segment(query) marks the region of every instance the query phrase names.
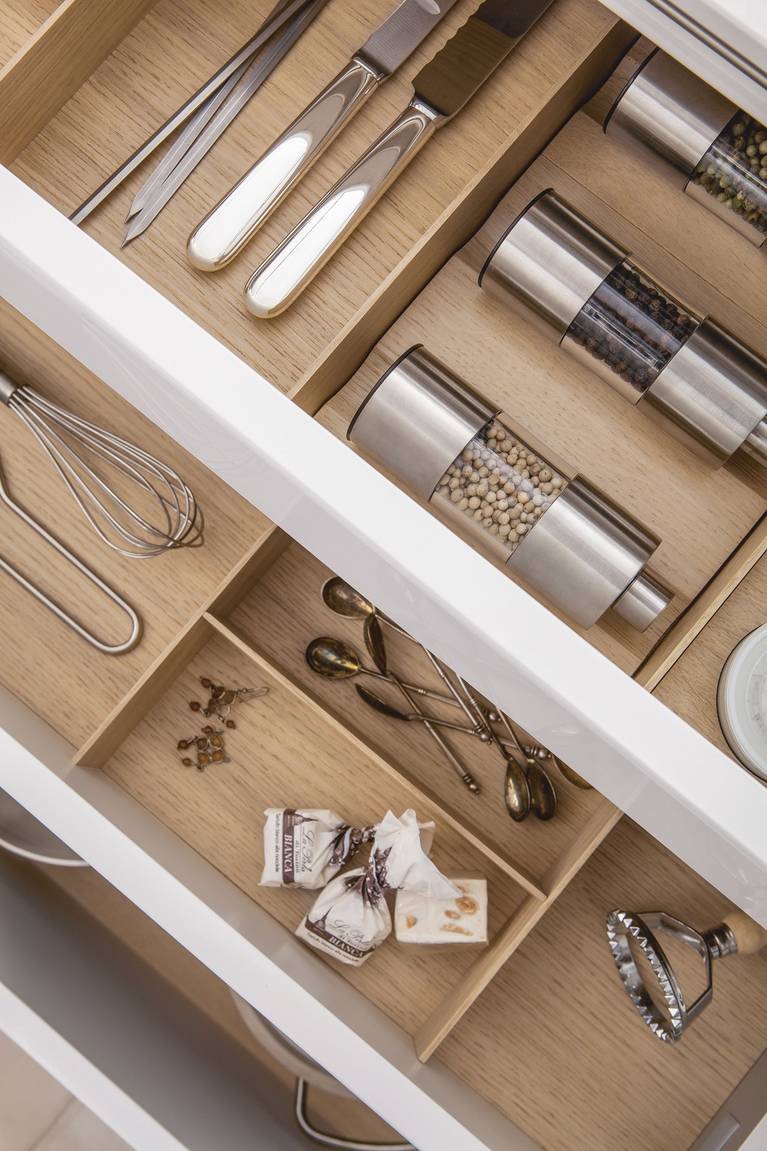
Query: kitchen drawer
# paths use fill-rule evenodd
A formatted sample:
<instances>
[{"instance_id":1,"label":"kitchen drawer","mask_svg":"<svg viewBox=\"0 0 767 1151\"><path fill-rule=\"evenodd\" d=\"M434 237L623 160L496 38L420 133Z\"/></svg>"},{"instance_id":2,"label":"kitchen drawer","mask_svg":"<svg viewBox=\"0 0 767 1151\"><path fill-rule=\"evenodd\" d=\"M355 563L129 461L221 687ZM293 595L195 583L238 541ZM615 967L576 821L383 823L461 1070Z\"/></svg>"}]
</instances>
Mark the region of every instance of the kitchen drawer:
<instances>
[{"instance_id":1,"label":"kitchen drawer","mask_svg":"<svg viewBox=\"0 0 767 1151\"><path fill-rule=\"evenodd\" d=\"M4 1031L132 1146L158 1151L218 1147L241 1151L252 1145L255 1129L278 1151L298 1151L305 1145L292 1120L292 1083L289 1075L247 1034L227 989L92 871L22 865L4 853L0 862L0 901L2 920L14 923L0 949L0 1017ZM314 1091L313 1108L319 1122L348 1121L369 1135L387 1133L354 1099L340 1104Z\"/></svg>"},{"instance_id":2,"label":"kitchen drawer","mask_svg":"<svg viewBox=\"0 0 767 1151\"><path fill-rule=\"evenodd\" d=\"M56 0L9 0L3 7L2 22L0 29L0 67L4 66L33 36L45 23L58 6Z\"/></svg>"},{"instance_id":3,"label":"kitchen drawer","mask_svg":"<svg viewBox=\"0 0 767 1151\"><path fill-rule=\"evenodd\" d=\"M652 1146L687 1147L764 1047L764 960L747 959L718 985L716 1005L680 1049L663 1049L630 1014L603 939L605 913L616 903L667 903L695 923L718 917L730 898L765 923L765 790L649 693L765 546L763 478L742 464L711 475L523 325L485 304L474 282L478 258L504 217L547 181L596 215L681 292L766 352L758 252L738 246L658 173L645 176L634 155L602 137L596 118L632 67L631 32L592 0L560 0L483 93L416 163L291 312L265 325L245 316L240 287L259 247L214 280L194 275L181 258L189 227L317 87L316 59L330 76L376 18L372 3L349 13L335 0L147 235L120 253L120 228L134 180L78 231L62 217L253 28L252 5L180 0L124 5L109 24L94 3L69 2L0 76L0 194L8 209L0 225L2 362L11 373L131 437L174 464L205 503L206 545L145 566L96 553L99 569L133 600L146 621L142 644L120 660L96 656L6 581L0 588L3 628L0 784L219 977L254 1005L423 1151L435 1148L605 1147L618 1137L638 1148L639 1100L652 1099ZM423 337L492 397L521 403L529 376L535 430L661 531L660 573L676 591L669 619L642 637L612 623L581 634L497 571L339 441L355 403L390 356ZM261 809L278 803L334 806L355 819L412 806L438 823L435 860L450 871L487 874L491 893L491 945L481 953L408 954L393 943L359 970L340 972L291 938L307 896L259 887ZM357 639L323 608L318 591L330 570L342 574L596 786L586 793L563 784L557 820L512 827L501 814L497 769L483 751L476 760L484 791L477 801L443 773L426 740L359 712L351 686L313 681L302 657L307 640L330 629ZM234 762L221 772L187 772L176 749L201 674L270 686L228 737ZM271 243L404 101L407 79L472 8L464 2L365 111L267 227L258 244ZM38 512L55 507L57 530L90 555L91 538L20 431L1 448L9 483ZM73 598L81 594L20 538L2 545ZM705 1056L713 1036L729 1053L714 1075ZM624 819L625 810L695 870ZM95 603L87 605L100 627L113 622ZM631 1098L622 1086L629 1074L644 1086ZM605 80L590 107L575 110ZM83 41L73 68L71 38Z\"/></svg>"}]
</instances>

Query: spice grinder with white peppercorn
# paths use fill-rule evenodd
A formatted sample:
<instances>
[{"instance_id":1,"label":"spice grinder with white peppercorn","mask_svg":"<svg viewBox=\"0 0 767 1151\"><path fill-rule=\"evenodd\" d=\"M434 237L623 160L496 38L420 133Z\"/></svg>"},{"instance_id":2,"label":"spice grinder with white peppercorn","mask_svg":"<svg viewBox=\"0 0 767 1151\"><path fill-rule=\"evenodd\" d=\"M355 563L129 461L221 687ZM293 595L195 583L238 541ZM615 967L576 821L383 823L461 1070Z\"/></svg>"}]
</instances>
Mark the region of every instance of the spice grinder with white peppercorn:
<instances>
[{"instance_id":1,"label":"spice grinder with white peppercorn","mask_svg":"<svg viewBox=\"0 0 767 1151\"><path fill-rule=\"evenodd\" d=\"M549 188L534 198L500 238L479 275L479 287L555 337L564 351L592 370L643 412L659 416L673 433L714 466L721 466L740 449L767 466L767 364L708 317L704 318L673 297L631 259L628 251L610 238Z\"/></svg>"},{"instance_id":2,"label":"spice grinder with white peppercorn","mask_svg":"<svg viewBox=\"0 0 767 1151\"><path fill-rule=\"evenodd\" d=\"M647 628L667 606L672 595L643 570L660 541L581 476L536 449L527 435L519 435L508 418L420 346L405 352L380 379L357 410L346 435L363 454L379 464L467 540L503 568L523 580L582 627L593 626L611 607L639 631Z\"/></svg>"},{"instance_id":3,"label":"spice grinder with white peppercorn","mask_svg":"<svg viewBox=\"0 0 767 1151\"><path fill-rule=\"evenodd\" d=\"M671 164L683 176L685 192L759 247L767 242L767 128L669 56L657 50L645 60L617 98L604 122L605 133L639 142Z\"/></svg>"}]
</instances>

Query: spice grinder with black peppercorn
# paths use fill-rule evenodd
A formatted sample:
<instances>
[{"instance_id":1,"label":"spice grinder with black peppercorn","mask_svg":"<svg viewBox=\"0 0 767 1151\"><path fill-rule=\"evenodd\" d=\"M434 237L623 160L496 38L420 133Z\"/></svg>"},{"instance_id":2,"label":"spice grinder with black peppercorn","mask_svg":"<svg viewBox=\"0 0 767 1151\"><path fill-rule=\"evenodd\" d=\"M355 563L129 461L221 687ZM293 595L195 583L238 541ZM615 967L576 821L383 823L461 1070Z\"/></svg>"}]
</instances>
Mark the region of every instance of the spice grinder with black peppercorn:
<instances>
[{"instance_id":1,"label":"spice grinder with black peppercorn","mask_svg":"<svg viewBox=\"0 0 767 1151\"><path fill-rule=\"evenodd\" d=\"M674 166L685 178L684 191L713 212L757 246L763 246L767 240L767 128L670 57L657 50L646 59L618 97L603 124L606 133L640 142Z\"/></svg>"},{"instance_id":2,"label":"spice grinder with black peppercorn","mask_svg":"<svg viewBox=\"0 0 767 1151\"><path fill-rule=\"evenodd\" d=\"M661 541L586 479L533 444L532 438L421 346L408 350L385 372L357 410L346 435L363 454L378 463L460 535L507 572L519 577L581 626L591 627L611 608L637 630L645 630L667 606L672 596L644 568Z\"/></svg>"},{"instance_id":3,"label":"spice grinder with black peppercorn","mask_svg":"<svg viewBox=\"0 0 767 1151\"><path fill-rule=\"evenodd\" d=\"M632 403L642 405L644 411L661 415L676 435L718 467L741 448L765 466L767 462L767 364L709 318L703 318L673 296L634 263L627 252L549 188L533 200L504 233L488 257L478 279L482 288L556 336L562 348L602 377Z\"/></svg>"}]
</instances>

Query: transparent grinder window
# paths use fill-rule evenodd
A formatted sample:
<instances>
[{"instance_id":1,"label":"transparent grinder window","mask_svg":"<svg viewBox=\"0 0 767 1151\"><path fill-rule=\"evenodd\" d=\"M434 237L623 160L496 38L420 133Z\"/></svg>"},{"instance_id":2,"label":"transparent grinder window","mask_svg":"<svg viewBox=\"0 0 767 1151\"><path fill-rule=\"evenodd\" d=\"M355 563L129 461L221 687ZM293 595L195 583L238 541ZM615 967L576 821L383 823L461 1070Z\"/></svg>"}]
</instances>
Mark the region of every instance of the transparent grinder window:
<instances>
[{"instance_id":1,"label":"transparent grinder window","mask_svg":"<svg viewBox=\"0 0 767 1151\"><path fill-rule=\"evenodd\" d=\"M682 175L684 191L759 247L767 241L767 128L747 112L740 109L670 57L657 50L646 59L618 97L604 122L605 133L643 144L674 167Z\"/></svg>"},{"instance_id":2,"label":"transparent grinder window","mask_svg":"<svg viewBox=\"0 0 767 1151\"><path fill-rule=\"evenodd\" d=\"M715 467L723 465L740 449L767 465L767 364L711 319L697 314L633 261L629 253L549 188L536 197L507 229L489 255L478 279L481 289L544 329L564 350L602 378L633 404L664 419L667 429Z\"/></svg>"},{"instance_id":3,"label":"transparent grinder window","mask_svg":"<svg viewBox=\"0 0 767 1151\"><path fill-rule=\"evenodd\" d=\"M644 568L660 541L581 476L536 446L531 438L421 346L403 354L378 381L356 413L346 434L362 454L381 466L475 548L518 577L582 627L593 626L611 607L639 631L648 627L666 607L671 596Z\"/></svg>"}]
</instances>

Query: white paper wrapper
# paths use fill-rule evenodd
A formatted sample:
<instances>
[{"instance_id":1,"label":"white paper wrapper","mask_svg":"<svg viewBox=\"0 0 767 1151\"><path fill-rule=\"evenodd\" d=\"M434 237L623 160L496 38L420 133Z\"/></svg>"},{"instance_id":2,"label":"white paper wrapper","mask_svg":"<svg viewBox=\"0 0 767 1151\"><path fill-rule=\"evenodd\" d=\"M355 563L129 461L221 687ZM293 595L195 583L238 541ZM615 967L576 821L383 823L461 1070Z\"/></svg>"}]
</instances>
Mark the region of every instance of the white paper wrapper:
<instances>
[{"instance_id":1,"label":"white paper wrapper","mask_svg":"<svg viewBox=\"0 0 767 1151\"><path fill-rule=\"evenodd\" d=\"M399 820L389 811L377 828L367 867L355 869L332 880L320 895L296 931L297 936L310 945L344 963L359 967L391 932L392 922L385 892L403 889L440 899L454 899L461 893L442 875L426 854L432 843L434 824L419 826L415 812L408 809Z\"/></svg>"},{"instance_id":2,"label":"white paper wrapper","mask_svg":"<svg viewBox=\"0 0 767 1151\"><path fill-rule=\"evenodd\" d=\"M328 810L302 809L267 809L265 813L264 838L264 866L260 882L263 886L290 886L313 889L323 887L349 860L363 843L367 842L373 837L374 827L352 828L337 814Z\"/></svg>"}]
</instances>

